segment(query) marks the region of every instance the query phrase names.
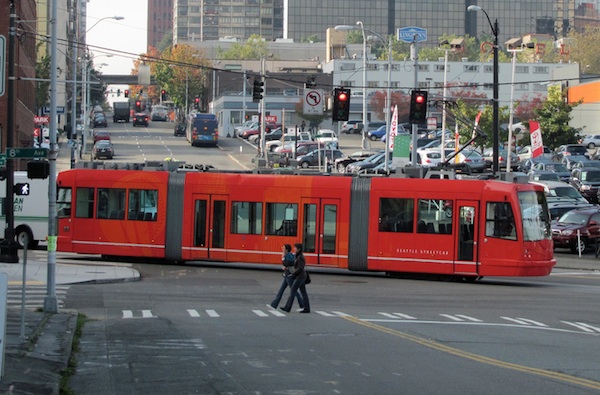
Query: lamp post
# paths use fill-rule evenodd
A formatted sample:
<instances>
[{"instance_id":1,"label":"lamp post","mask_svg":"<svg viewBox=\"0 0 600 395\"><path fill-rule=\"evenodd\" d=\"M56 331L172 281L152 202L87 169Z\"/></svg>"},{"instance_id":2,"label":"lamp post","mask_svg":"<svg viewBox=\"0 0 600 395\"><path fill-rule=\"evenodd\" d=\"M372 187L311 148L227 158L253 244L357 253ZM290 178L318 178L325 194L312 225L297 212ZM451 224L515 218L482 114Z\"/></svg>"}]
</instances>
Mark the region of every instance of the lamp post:
<instances>
[{"instance_id":1,"label":"lamp post","mask_svg":"<svg viewBox=\"0 0 600 395\"><path fill-rule=\"evenodd\" d=\"M467 6L467 11L482 11L485 15L492 30L494 36L493 51L493 149L493 159L492 168L493 176L496 176L499 169L499 82L498 37L499 31L497 18L492 25L492 23L488 14L482 7L474 5Z\"/></svg>"}]
</instances>

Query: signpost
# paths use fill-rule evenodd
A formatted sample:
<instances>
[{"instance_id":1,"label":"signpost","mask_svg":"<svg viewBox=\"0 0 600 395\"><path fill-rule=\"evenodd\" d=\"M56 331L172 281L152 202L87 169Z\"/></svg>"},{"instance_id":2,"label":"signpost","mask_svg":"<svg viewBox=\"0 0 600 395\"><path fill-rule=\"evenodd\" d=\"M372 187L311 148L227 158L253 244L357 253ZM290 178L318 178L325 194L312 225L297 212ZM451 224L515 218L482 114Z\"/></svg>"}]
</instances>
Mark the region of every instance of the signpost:
<instances>
[{"instance_id":1,"label":"signpost","mask_svg":"<svg viewBox=\"0 0 600 395\"><path fill-rule=\"evenodd\" d=\"M307 115L323 115L323 91L319 89L304 89L303 113Z\"/></svg>"},{"instance_id":2,"label":"signpost","mask_svg":"<svg viewBox=\"0 0 600 395\"><path fill-rule=\"evenodd\" d=\"M416 42L423 42L427 41L427 29L422 28L413 26L409 27L399 28L397 31L397 39L404 42L409 43L414 43L416 35Z\"/></svg>"}]
</instances>

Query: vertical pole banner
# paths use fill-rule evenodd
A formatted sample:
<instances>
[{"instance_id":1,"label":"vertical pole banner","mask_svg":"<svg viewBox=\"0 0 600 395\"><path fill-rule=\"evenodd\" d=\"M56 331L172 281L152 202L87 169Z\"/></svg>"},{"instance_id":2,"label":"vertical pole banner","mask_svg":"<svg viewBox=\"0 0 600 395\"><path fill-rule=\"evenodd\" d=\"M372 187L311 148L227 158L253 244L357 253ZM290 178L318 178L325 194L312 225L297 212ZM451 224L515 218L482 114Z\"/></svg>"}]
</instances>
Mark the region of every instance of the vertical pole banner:
<instances>
[{"instance_id":1,"label":"vertical pole banner","mask_svg":"<svg viewBox=\"0 0 600 395\"><path fill-rule=\"evenodd\" d=\"M397 104L394 108L394 109L391 121L389 137L389 141L386 143L389 144L389 150L393 152L394 150L394 144L395 138L398 133L398 109Z\"/></svg>"},{"instance_id":2,"label":"vertical pole banner","mask_svg":"<svg viewBox=\"0 0 600 395\"><path fill-rule=\"evenodd\" d=\"M529 124L530 135L532 151L532 158L538 157L543 154L543 144L541 131L540 127L539 122L535 121L530 121Z\"/></svg>"}]
</instances>

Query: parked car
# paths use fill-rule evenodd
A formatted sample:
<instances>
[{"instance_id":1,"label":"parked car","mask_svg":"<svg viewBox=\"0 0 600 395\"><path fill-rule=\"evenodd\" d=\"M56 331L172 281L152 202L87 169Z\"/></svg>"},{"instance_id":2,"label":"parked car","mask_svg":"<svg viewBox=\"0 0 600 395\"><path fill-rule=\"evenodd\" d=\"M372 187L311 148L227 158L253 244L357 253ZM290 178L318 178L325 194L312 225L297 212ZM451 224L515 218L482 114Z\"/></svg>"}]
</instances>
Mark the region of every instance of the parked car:
<instances>
[{"instance_id":1,"label":"parked car","mask_svg":"<svg viewBox=\"0 0 600 395\"><path fill-rule=\"evenodd\" d=\"M548 205L550 216L551 221L555 222L566 213L572 210L584 208L591 208L596 207L600 208L600 206L589 203L587 203L576 201L560 201L556 202L549 202Z\"/></svg>"},{"instance_id":2,"label":"parked car","mask_svg":"<svg viewBox=\"0 0 600 395\"><path fill-rule=\"evenodd\" d=\"M380 150L361 150L353 153L349 155L335 160L335 169L340 173L346 173L346 168L349 164L364 160L369 157L375 154L383 152Z\"/></svg>"},{"instance_id":3,"label":"parked car","mask_svg":"<svg viewBox=\"0 0 600 395\"><path fill-rule=\"evenodd\" d=\"M318 131L313 140L316 142L327 146L327 148L338 148L339 144L338 143L338 138L336 134L333 130L326 129L322 129Z\"/></svg>"},{"instance_id":4,"label":"parked car","mask_svg":"<svg viewBox=\"0 0 600 395\"><path fill-rule=\"evenodd\" d=\"M296 149L296 157L299 157L319 148L319 144L313 141L308 142L301 142L292 145L281 147L281 149L276 149L275 151L281 154L290 154L294 152L294 149Z\"/></svg>"},{"instance_id":5,"label":"parked car","mask_svg":"<svg viewBox=\"0 0 600 395\"><path fill-rule=\"evenodd\" d=\"M508 154L507 150L501 149L498 152L498 164L500 169L506 169L508 162ZM483 152L482 157L485 159L486 167L491 168L493 164L493 148L486 148ZM511 170L516 171L519 166L519 158L516 153L510 152L511 164Z\"/></svg>"},{"instance_id":6,"label":"parked car","mask_svg":"<svg viewBox=\"0 0 600 395\"><path fill-rule=\"evenodd\" d=\"M551 162L551 163L555 163L557 162L552 162L548 159L546 158L540 157L542 158L528 158L521 161L519 163L518 171L526 173L529 173L530 171L535 169L535 165L542 162L547 163Z\"/></svg>"},{"instance_id":7,"label":"parked car","mask_svg":"<svg viewBox=\"0 0 600 395\"><path fill-rule=\"evenodd\" d=\"M343 122L339 132L340 132L340 134L346 133L350 134L351 133L356 133L359 131L355 131L360 123L362 123L362 120L350 120Z\"/></svg>"},{"instance_id":8,"label":"parked car","mask_svg":"<svg viewBox=\"0 0 600 395\"><path fill-rule=\"evenodd\" d=\"M95 113L94 116L93 123L93 127L108 127L107 119L105 115L102 113Z\"/></svg>"},{"instance_id":9,"label":"parked car","mask_svg":"<svg viewBox=\"0 0 600 395\"><path fill-rule=\"evenodd\" d=\"M529 159L533 157L532 147L529 145L523 147L518 150L518 156L521 161L527 159ZM541 158L552 159L553 154L549 147L545 146L543 148L543 153L539 156L535 158Z\"/></svg>"},{"instance_id":10,"label":"parked car","mask_svg":"<svg viewBox=\"0 0 600 395\"><path fill-rule=\"evenodd\" d=\"M252 121L246 121L245 123L241 125L234 128L234 130L235 136L240 137L245 130L252 129L257 129L258 127L258 122Z\"/></svg>"},{"instance_id":11,"label":"parked car","mask_svg":"<svg viewBox=\"0 0 600 395\"><path fill-rule=\"evenodd\" d=\"M165 122L169 120L169 111L168 107L160 105L155 105L152 107L151 116L151 121L165 121Z\"/></svg>"},{"instance_id":12,"label":"parked car","mask_svg":"<svg viewBox=\"0 0 600 395\"><path fill-rule=\"evenodd\" d=\"M299 167L306 168L313 166L325 165L329 162L333 164L335 160L344 156L342 151L335 149L317 149L308 153L308 154L297 157L297 163Z\"/></svg>"},{"instance_id":13,"label":"parked car","mask_svg":"<svg viewBox=\"0 0 600 395\"><path fill-rule=\"evenodd\" d=\"M437 148L426 148L422 149L417 149L417 163L424 167L434 167L440 164L441 158L441 149Z\"/></svg>"},{"instance_id":14,"label":"parked car","mask_svg":"<svg viewBox=\"0 0 600 395\"><path fill-rule=\"evenodd\" d=\"M596 160L582 159L583 160L578 160L573 162L571 166L571 170L578 168L600 168L600 160Z\"/></svg>"},{"instance_id":15,"label":"parked car","mask_svg":"<svg viewBox=\"0 0 600 395\"><path fill-rule=\"evenodd\" d=\"M552 237L555 248L569 248L573 252L583 252L590 246L594 239L600 237L600 208L596 207L583 208L571 210L566 213L555 222L552 223Z\"/></svg>"},{"instance_id":16,"label":"parked car","mask_svg":"<svg viewBox=\"0 0 600 395\"><path fill-rule=\"evenodd\" d=\"M561 181L568 182L570 177L570 172L563 164L555 162L543 162L534 163L533 168L535 170L539 170L552 171L556 173Z\"/></svg>"},{"instance_id":17,"label":"parked car","mask_svg":"<svg viewBox=\"0 0 600 395\"><path fill-rule=\"evenodd\" d=\"M386 122L384 121L369 121L364 129L363 133L367 133L370 131L375 130L381 127L386 125Z\"/></svg>"},{"instance_id":18,"label":"parked car","mask_svg":"<svg viewBox=\"0 0 600 395\"><path fill-rule=\"evenodd\" d=\"M530 170L532 171L528 172L528 177L530 181L560 181L559 175L554 172L550 171L538 170Z\"/></svg>"},{"instance_id":19,"label":"parked car","mask_svg":"<svg viewBox=\"0 0 600 395\"><path fill-rule=\"evenodd\" d=\"M310 133L306 132L299 132L297 133L290 133L285 135L281 138L277 140L267 141L265 144L265 148L267 152L277 152L277 149L288 144L296 144L296 142L308 142L312 141L310 135Z\"/></svg>"},{"instance_id":20,"label":"parked car","mask_svg":"<svg viewBox=\"0 0 600 395\"><path fill-rule=\"evenodd\" d=\"M578 144L566 144L558 147L552 159L559 162L564 156L580 155L584 156L589 157L587 149L584 145Z\"/></svg>"},{"instance_id":21,"label":"parked car","mask_svg":"<svg viewBox=\"0 0 600 395\"><path fill-rule=\"evenodd\" d=\"M93 158L96 159L104 158L109 159L113 159L114 155L114 149L112 144L110 140L99 140L94 144L93 151Z\"/></svg>"},{"instance_id":22,"label":"parked car","mask_svg":"<svg viewBox=\"0 0 600 395\"><path fill-rule=\"evenodd\" d=\"M570 184L574 187L591 203L598 203L598 199L597 195L600 185L600 169L594 168L576 168L571 172Z\"/></svg>"},{"instance_id":23,"label":"parked car","mask_svg":"<svg viewBox=\"0 0 600 395\"><path fill-rule=\"evenodd\" d=\"M185 122L179 122L175 124L174 131L174 136L179 136L183 135L184 136L186 135L186 131L187 125Z\"/></svg>"},{"instance_id":24,"label":"parked car","mask_svg":"<svg viewBox=\"0 0 600 395\"><path fill-rule=\"evenodd\" d=\"M382 136L386 136L387 130L387 129L386 125L382 125L382 126L374 130L371 130L367 132L367 138L368 138L373 141L381 140Z\"/></svg>"},{"instance_id":25,"label":"parked car","mask_svg":"<svg viewBox=\"0 0 600 395\"><path fill-rule=\"evenodd\" d=\"M579 143L584 146L590 149L593 149L600 145L600 134L595 134L597 135L587 135L580 139Z\"/></svg>"},{"instance_id":26,"label":"parked car","mask_svg":"<svg viewBox=\"0 0 600 395\"><path fill-rule=\"evenodd\" d=\"M567 169L567 170L571 171L577 163L582 162L587 162L591 161L586 157L581 155L566 155L568 156L564 156L560 159L560 163L564 165Z\"/></svg>"},{"instance_id":27,"label":"parked car","mask_svg":"<svg viewBox=\"0 0 600 395\"><path fill-rule=\"evenodd\" d=\"M105 131L94 131L93 136L93 138L94 144L101 140L111 140L111 137L109 132Z\"/></svg>"},{"instance_id":28,"label":"parked car","mask_svg":"<svg viewBox=\"0 0 600 395\"><path fill-rule=\"evenodd\" d=\"M449 167L452 167L462 172L469 173L476 172L480 173L484 171L486 167L485 161L481 155L477 151L470 149L465 149L457 154L458 158L458 163L452 158L447 162ZM445 154L446 158L453 154L454 154L454 150L446 150Z\"/></svg>"},{"instance_id":29,"label":"parked car","mask_svg":"<svg viewBox=\"0 0 600 395\"><path fill-rule=\"evenodd\" d=\"M133 120L132 125L134 126L139 125L147 127L149 124L149 119L146 113L135 113L133 117Z\"/></svg>"},{"instance_id":30,"label":"parked car","mask_svg":"<svg viewBox=\"0 0 600 395\"><path fill-rule=\"evenodd\" d=\"M530 181L530 183L538 185L543 187L548 202L567 201L578 201L584 203L589 203L581 194L580 192L571 185L563 182L551 181Z\"/></svg>"},{"instance_id":31,"label":"parked car","mask_svg":"<svg viewBox=\"0 0 600 395\"><path fill-rule=\"evenodd\" d=\"M362 161L355 162L348 165L346 169L346 173L358 173L366 170L367 169L372 168L384 162L386 156L385 152L381 152L373 155ZM392 154L390 151L388 158L388 160L392 158Z\"/></svg>"},{"instance_id":32,"label":"parked car","mask_svg":"<svg viewBox=\"0 0 600 395\"><path fill-rule=\"evenodd\" d=\"M260 134L260 127L257 123L256 126L256 127L252 129L247 129L243 130L239 136L240 137L244 139L248 140L250 136L256 135Z\"/></svg>"}]
</instances>

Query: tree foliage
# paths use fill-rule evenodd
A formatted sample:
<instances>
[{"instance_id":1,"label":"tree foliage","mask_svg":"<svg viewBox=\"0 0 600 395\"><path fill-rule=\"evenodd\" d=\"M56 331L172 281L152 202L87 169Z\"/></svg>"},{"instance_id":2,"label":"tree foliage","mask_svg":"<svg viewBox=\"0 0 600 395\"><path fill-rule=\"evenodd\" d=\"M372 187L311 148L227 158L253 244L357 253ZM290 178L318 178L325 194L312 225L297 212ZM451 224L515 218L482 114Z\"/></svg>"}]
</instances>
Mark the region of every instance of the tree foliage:
<instances>
[{"instance_id":1,"label":"tree foliage","mask_svg":"<svg viewBox=\"0 0 600 395\"><path fill-rule=\"evenodd\" d=\"M536 119L539 122L544 145L553 149L563 144L570 144L576 142L582 130L569 126L572 109L581 103L569 104L566 100L566 92L560 92L559 94L549 95L548 99L535 111Z\"/></svg>"},{"instance_id":2,"label":"tree foliage","mask_svg":"<svg viewBox=\"0 0 600 395\"><path fill-rule=\"evenodd\" d=\"M303 100L301 99L295 106L295 110L298 117L307 121L310 128L319 128L320 124L326 119L331 117L330 111L324 111L322 115L312 115L304 114L303 109Z\"/></svg>"},{"instance_id":3,"label":"tree foliage","mask_svg":"<svg viewBox=\"0 0 600 395\"><path fill-rule=\"evenodd\" d=\"M223 50L221 47L217 48L217 59L236 59L257 60L264 56L268 56L268 49L267 44L261 36L257 35L251 35L246 42L242 44L238 43L234 43L228 50Z\"/></svg>"},{"instance_id":4,"label":"tree foliage","mask_svg":"<svg viewBox=\"0 0 600 395\"><path fill-rule=\"evenodd\" d=\"M398 122L400 123L408 121L410 105L410 96L399 91L391 92L391 104L390 108L394 108L394 106L398 105ZM387 91L376 91L371 98L370 103L376 114L379 119L385 119L385 111L387 99Z\"/></svg>"},{"instance_id":5,"label":"tree foliage","mask_svg":"<svg viewBox=\"0 0 600 395\"><path fill-rule=\"evenodd\" d=\"M569 35L568 44L566 48L569 53L568 56L571 61L576 62L580 65L580 72L584 74L600 74L600 50L598 49L600 41L600 29L596 27L587 26L583 32L579 33L573 30Z\"/></svg>"}]
</instances>

